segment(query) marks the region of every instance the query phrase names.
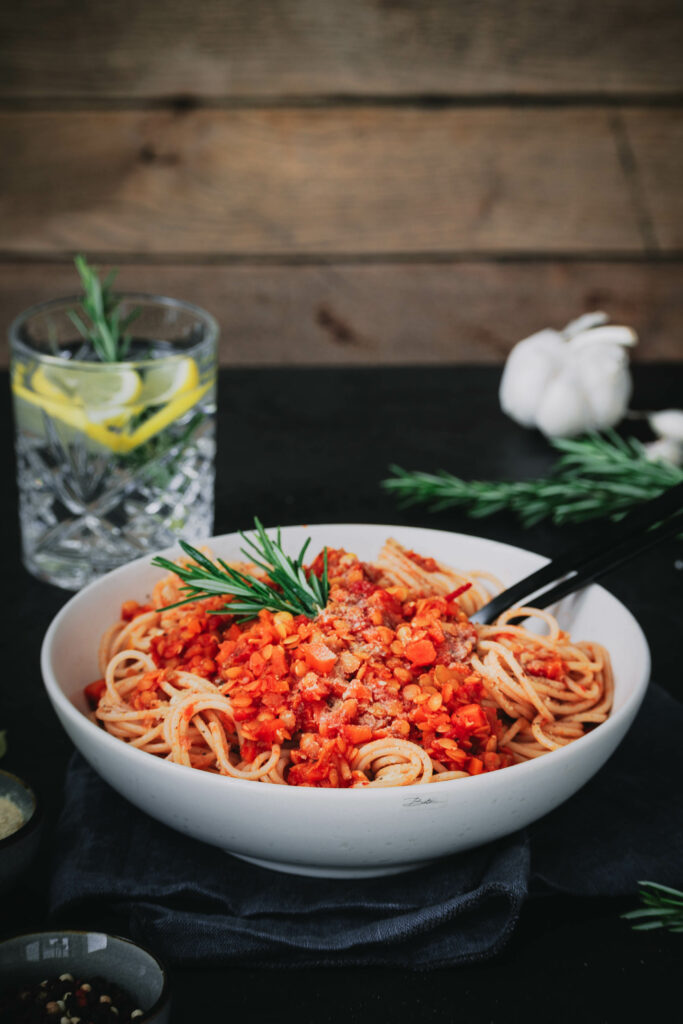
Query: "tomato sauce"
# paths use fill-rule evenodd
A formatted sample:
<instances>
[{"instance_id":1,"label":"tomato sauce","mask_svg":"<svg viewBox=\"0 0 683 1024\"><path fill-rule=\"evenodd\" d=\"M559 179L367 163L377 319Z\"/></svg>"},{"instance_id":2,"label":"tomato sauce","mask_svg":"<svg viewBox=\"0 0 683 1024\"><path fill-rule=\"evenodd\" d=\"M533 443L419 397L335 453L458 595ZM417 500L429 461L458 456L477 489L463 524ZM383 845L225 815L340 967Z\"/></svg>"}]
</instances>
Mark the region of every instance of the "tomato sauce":
<instances>
[{"instance_id":1,"label":"tomato sauce","mask_svg":"<svg viewBox=\"0 0 683 1024\"><path fill-rule=\"evenodd\" d=\"M184 607L171 628L152 639L151 652L159 671L145 675L133 699L139 708L167 698L157 685L165 670L183 669L213 681L230 700L240 732L240 758L248 763L276 743L290 750L289 785L348 787L358 781L350 766L359 745L391 736L417 743L446 769L477 774L512 764L512 756L496 748L504 727L494 707L486 703L482 681L469 663L478 636L455 600L455 594L418 598L399 587L380 587L375 569L342 550L328 550L329 600L323 612L314 620L281 612L260 611L258 618L240 625L228 614L214 614L225 607L225 599L216 597ZM138 611L129 605L125 610L128 618ZM317 559L311 568L321 573Z\"/></svg>"}]
</instances>

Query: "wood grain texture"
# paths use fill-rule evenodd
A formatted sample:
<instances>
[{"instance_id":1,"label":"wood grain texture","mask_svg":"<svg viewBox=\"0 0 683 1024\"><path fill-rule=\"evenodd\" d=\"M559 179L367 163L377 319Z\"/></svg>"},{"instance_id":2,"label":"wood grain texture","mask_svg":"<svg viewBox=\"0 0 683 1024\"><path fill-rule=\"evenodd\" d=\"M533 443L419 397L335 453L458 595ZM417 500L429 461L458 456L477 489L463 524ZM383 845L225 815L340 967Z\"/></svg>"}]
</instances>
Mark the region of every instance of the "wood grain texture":
<instances>
[{"instance_id":1,"label":"wood grain texture","mask_svg":"<svg viewBox=\"0 0 683 1024\"><path fill-rule=\"evenodd\" d=\"M376 95L391 96L428 94L436 96L586 94L623 95L669 93L683 88L681 12L678 0L543 0L392 0L239 0L120 0L116 3L76 3L71 0L26 0L5 4L0 27L0 96L7 98L145 98L184 96L206 99Z\"/></svg>"},{"instance_id":2,"label":"wood grain texture","mask_svg":"<svg viewBox=\"0 0 683 1024\"><path fill-rule=\"evenodd\" d=\"M456 262L448 264L289 266L204 266L130 265L120 268L119 287L172 295L201 305L216 314L222 330L220 356L223 366L319 365L389 365L435 363L501 363L514 342L546 325L561 326L581 312L602 308L616 321L634 326L641 339L633 354L636 361L683 360L683 292L680 287L683 263L615 262ZM10 320L31 304L77 291L75 270L68 264L8 264L0 267L0 325L3 339ZM8 348L0 346L5 362Z\"/></svg>"},{"instance_id":3,"label":"wood grain texture","mask_svg":"<svg viewBox=\"0 0 683 1024\"><path fill-rule=\"evenodd\" d=\"M433 110L372 107L323 110L200 110L182 113L128 111L0 114L0 148L13 157L0 163L0 250L9 253L57 253L82 249L99 253L272 255L426 253L638 253L649 248L633 201L632 184L613 135L614 111L603 109L492 108ZM641 182L664 251L671 248L676 238L666 226L670 205L677 202L679 151L669 146L672 112L666 109L628 118L628 132L634 152L657 152L657 169Z\"/></svg>"},{"instance_id":4,"label":"wood grain texture","mask_svg":"<svg viewBox=\"0 0 683 1024\"><path fill-rule=\"evenodd\" d=\"M683 249L683 118L681 110L661 111L655 124L650 111L640 110L622 111L622 116L629 144L634 155L635 183L651 224L654 243L659 250Z\"/></svg>"}]
</instances>

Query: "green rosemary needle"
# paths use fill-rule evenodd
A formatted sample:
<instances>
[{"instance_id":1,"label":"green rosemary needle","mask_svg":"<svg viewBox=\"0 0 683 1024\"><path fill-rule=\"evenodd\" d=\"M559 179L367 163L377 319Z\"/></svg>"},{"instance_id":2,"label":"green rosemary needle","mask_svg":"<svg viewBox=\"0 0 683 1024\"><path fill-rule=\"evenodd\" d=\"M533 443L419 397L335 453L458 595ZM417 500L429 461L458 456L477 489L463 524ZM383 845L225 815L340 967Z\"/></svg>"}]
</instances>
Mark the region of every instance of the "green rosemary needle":
<instances>
[{"instance_id":1,"label":"green rosemary needle","mask_svg":"<svg viewBox=\"0 0 683 1024\"><path fill-rule=\"evenodd\" d=\"M672 932L683 933L683 892L651 881L642 881L638 883L640 887L640 897L644 907L621 915L625 919L639 922L631 926L635 930L649 930L664 928Z\"/></svg>"},{"instance_id":2,"label":"green rosemary needle","mask_svg":"<svg viewBox=\"0 0 683 1024\"><path fill-rule=\"evenodd\" d=\"M667 462L650 460L641 444L635 439L624 440L612 430L603 435L595 433L579 439L553 439L550 444L562 454L548 477L527 481L466 481L442 470L434 474L407 471L397 466L390 467L394 476L383 481L381 486L394 495L405 505L425 503L434 511L452 507L462 507L472 518L483 518L501 511L512 511L527 528L547 518L557 525L606 517L619 519L638 503L658 496L671 486L683 481L683 469Z\"/></svg>"},{"instance_id":3,"label":"green rosemary needle","mask_svg":"<svg viewBox=\"0 0 683 1024\"><path fill-rule=\"evenodd\" d=\"M69 309L68 314L71 321L84 339L90 343L101 361L108 362L120 362L126 360L131 340L127 328L140 313L140 309L135 309L122 319L120 309L120 298L112 292L112 286L118 271L113 269L102 282L95 271L87 262L84 256L77 255L74 262L82 283L84 294L78 311Z\"/></svg>"},{"instance_id":4,"label":"green rosemary needle","mask_svg":"<svg viewBox=\"0 0 683 1024\"><path fill-rule=\"evenodd\" d=\"M259 519L254 517L255 531L251 538L240 532L246 546L241 549L246 558L267 572L268 580L261 580L233 568L220 558L214 561L184 541L179 541L183 552L192 559L192 564L180 565L160 556L153 559L152 565L173 572L179 576L187 596L181 600L164 607L172 608L217 595L228 595L234 598L212 614L234 614L240 622L255 618L260 610L287 611L294 615L302 614L312 619L326 606L329 589L326 547L323 556L323 572L321 577L303 568L303 560L310 542L308 538L295 559L288 556L282 548L280 528L276 533L276 539L269 538Z\"/></svg>"}]
</instances>

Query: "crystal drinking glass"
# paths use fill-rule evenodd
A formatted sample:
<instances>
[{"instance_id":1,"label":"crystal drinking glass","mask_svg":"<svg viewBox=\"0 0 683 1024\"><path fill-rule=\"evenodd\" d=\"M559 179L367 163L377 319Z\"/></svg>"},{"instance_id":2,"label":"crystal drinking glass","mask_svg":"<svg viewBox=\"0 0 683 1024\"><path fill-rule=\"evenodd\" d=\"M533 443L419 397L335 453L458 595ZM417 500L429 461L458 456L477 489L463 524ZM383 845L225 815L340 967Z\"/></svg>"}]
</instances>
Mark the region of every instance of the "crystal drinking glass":
<instances>
[{"instance_id":1,"label":"crystal drinking glass","mask_svg":"<svg viewBox=\"0 0 683 1024\"><path fill-rule=\"evenodd\" d=\"M69 312L78 308L79 298L59 299L31 308L19 316L10 327L11 377L15 413L19 508L24 563L32 574L64 588L77 589L116 566L185 538L195 542L213 531L217 324L212 316L196 306L164 297L127 294L120 296L120 319L135 310L126 362L101 362L73 325Z\"/></svg>"}]
</instances>

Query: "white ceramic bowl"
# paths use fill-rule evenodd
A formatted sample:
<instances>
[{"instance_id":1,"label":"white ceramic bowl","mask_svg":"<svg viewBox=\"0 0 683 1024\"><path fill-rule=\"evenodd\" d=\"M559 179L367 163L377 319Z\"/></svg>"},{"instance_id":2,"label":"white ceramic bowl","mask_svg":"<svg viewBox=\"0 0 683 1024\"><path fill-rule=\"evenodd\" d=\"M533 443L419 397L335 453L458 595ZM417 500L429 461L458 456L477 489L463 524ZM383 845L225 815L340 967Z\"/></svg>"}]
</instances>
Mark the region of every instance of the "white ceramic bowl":
<instances>
[{"instance_id":1,"label":"white ceramic bowl","mask_svg":"<svg viewBox=\"0 0 683 1024\"><path fill-rule=\"evenodd\" d=\"M611 651L616 679L614 709L608 720L573 744L528 762L472 778L405 788L338 790L275 786L208 774L143 753L108 734L86 718L83 687L99 676L96 654L100 633L117 618L122 601L133 598L144 602L160 574L147 556L107 574L70 599L51 624L42 647L42 670L49 697L71 740L100 775L133 804L172 828L264 866L295 873L336 877L361 877L409 870L429 860L477 846L526 826L558 806L588 781L609 758L629 728L645 694L650 670L649 649L640 627L628 610L602 587L593 586L562 601L556 610L560 623L578 640L597 640ZM312 555L326 545L344 548L369 561L375 557L389 535L411 548L465 571L477 568L493 572L509 585L548 561L535 553L479 538L427 529L371 525L324 525L283 529L283 540L291 554L310 536ZM233 533L210 540L212 552L227 559L239 557L240 538Z\"/></svg>"}]
</instances>

